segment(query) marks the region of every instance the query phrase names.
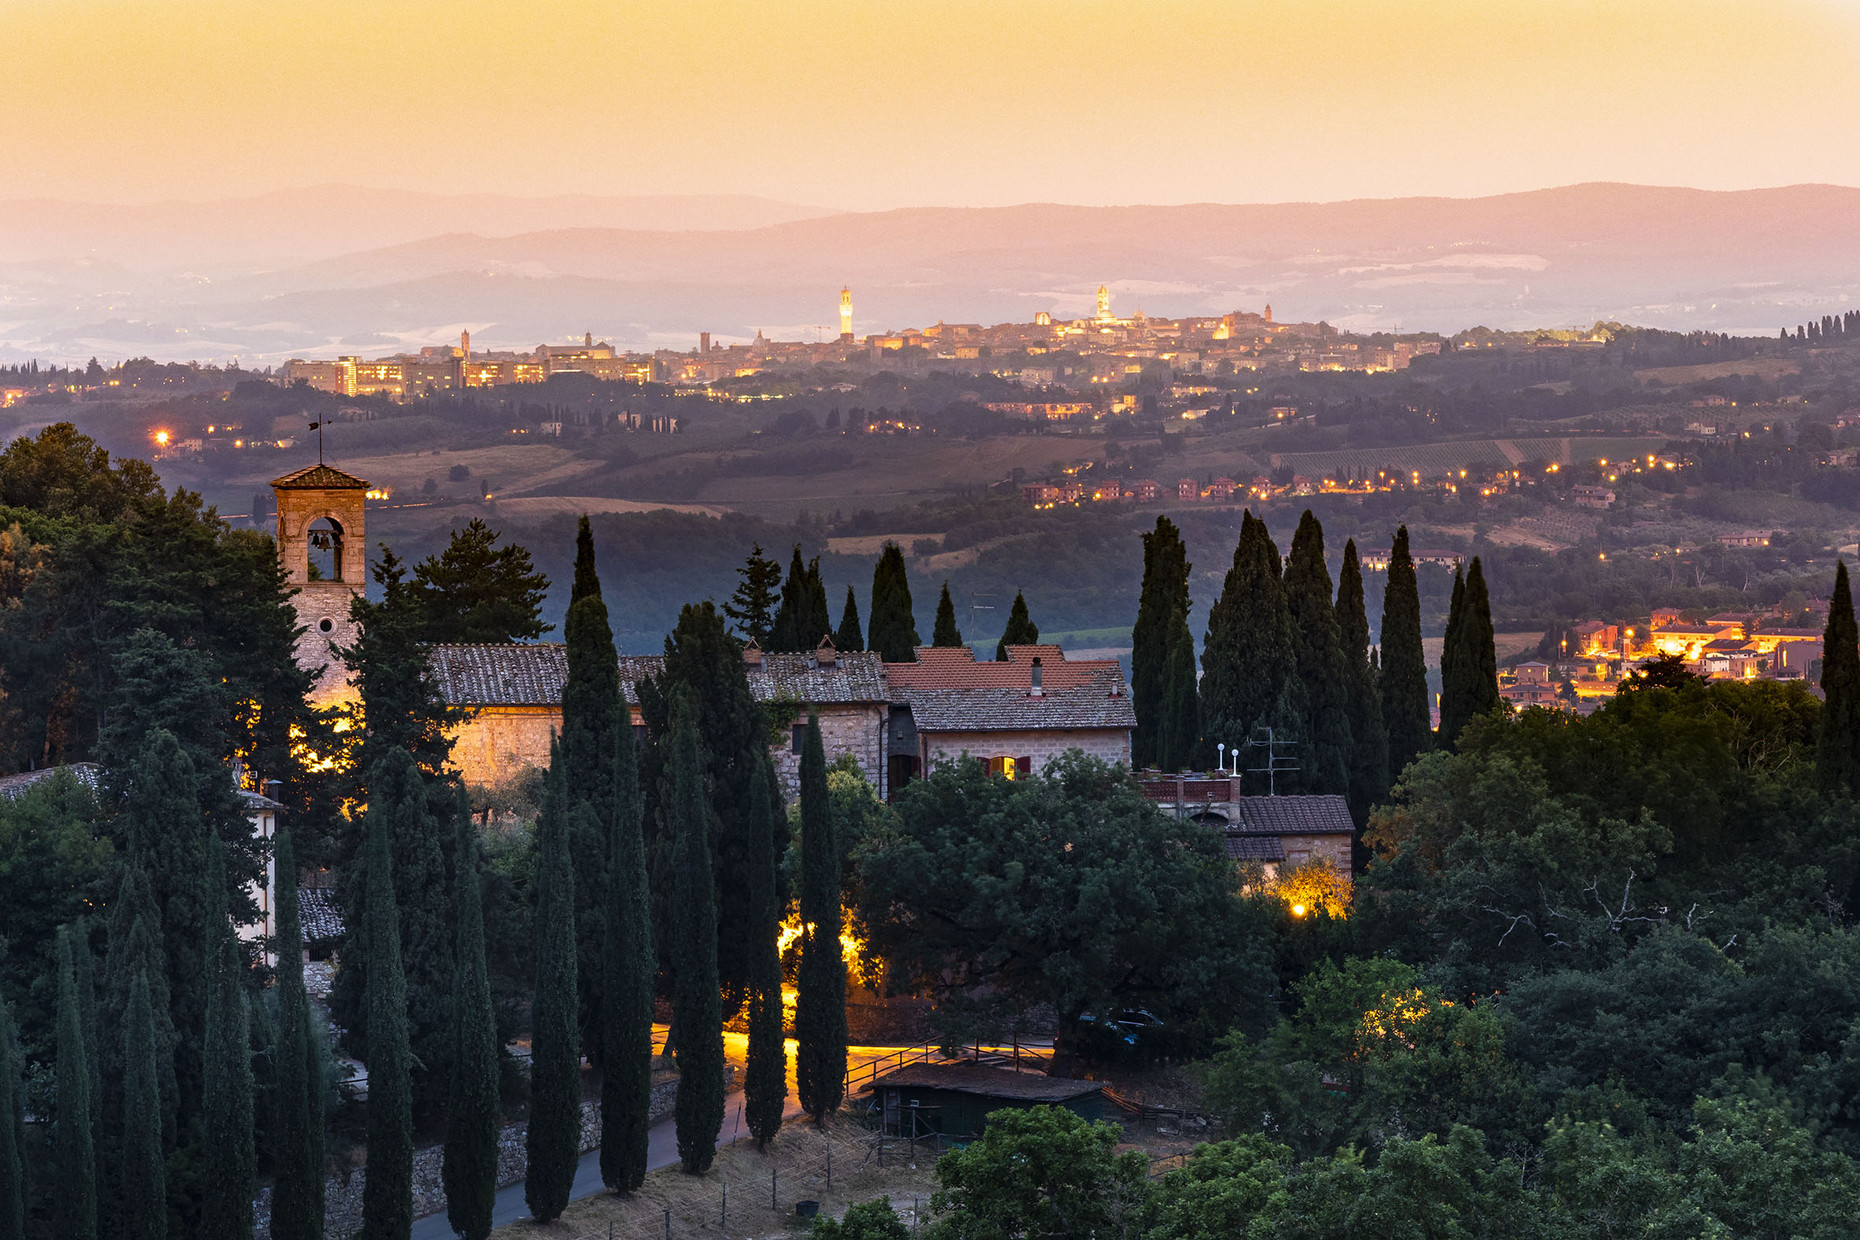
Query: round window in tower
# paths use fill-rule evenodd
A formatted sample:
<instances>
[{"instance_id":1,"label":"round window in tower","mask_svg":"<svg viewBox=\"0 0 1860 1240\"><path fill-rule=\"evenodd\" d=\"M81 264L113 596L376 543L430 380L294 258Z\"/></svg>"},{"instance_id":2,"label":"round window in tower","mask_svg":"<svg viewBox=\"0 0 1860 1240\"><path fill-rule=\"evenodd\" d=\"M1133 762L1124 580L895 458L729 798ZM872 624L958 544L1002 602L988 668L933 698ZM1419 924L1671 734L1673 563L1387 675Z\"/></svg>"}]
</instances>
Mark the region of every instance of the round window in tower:
<instances>
[{"instance_id":1,"label":"round window in tower","mask_svg":"<svg viewBox=\"0 0 1860 1240\"><path fill-rule=\"evenodd\" d=\"M327 634L333 631L334 625L333 621L329 618L325 617L319 621L318 627L321 632Z\"/></svg>"}]
</instances>

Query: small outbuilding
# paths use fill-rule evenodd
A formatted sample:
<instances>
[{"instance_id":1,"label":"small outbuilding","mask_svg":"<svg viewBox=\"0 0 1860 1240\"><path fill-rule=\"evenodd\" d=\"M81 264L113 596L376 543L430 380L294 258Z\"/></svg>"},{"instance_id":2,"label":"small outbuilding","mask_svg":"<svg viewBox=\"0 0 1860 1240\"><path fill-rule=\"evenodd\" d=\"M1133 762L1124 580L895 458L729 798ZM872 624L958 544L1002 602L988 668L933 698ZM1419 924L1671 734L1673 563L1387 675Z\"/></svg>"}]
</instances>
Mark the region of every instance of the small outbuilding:
<instances>
[{"instance_id":1,"label":"small outbuilding","mask_svg":"<svg viewBox=\"0 0 1860 1240\"><path fill-rule=\"evenodd\" d=\"M882 1131L893 1136L967 1141L980 1135L991 1112L1047 1105L1062 1107L1092 1122L1103 1118L1102 1084L1094 1081L1065 1079L981 1065L920 1063L903 1066L878 1078L872 1085L874 1108L882 1111Z\"/></svg>"}]
</instances>

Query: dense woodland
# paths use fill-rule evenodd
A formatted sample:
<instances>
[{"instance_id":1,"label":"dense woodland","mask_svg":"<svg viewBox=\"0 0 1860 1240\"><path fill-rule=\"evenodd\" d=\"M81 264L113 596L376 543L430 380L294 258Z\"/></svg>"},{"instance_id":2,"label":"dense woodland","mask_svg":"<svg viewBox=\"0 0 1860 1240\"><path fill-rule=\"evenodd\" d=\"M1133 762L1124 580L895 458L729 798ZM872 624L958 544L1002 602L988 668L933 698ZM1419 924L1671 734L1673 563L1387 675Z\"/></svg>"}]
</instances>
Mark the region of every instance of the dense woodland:
<instances>
[{"instance_id":1,"label":"dense woodland","mask_svg":"<svg viewBox=\"0 0 1860 1240\"><path fill-rule=\"evenodd\" d=\"M1838 1236L1860 1208L1860 806L1860 651L1845 568L1833 576L1823 700L1797 684L1705 682L1657 664L1591 717L1498 709L1493 634L1505 587L1480 556L1449 581L1438 731L1421 651L1426 585L1398 526L1380 599L1368 594L1353 538L1333 560L1319 513L1304 513L1285 548L1248 512L1209 590L1172 520L1106 544L1131 580L1138 764L1205 768L1214 743L1269 726L1298 747L1284 790L1344 795L1363 830L1361 873L1236 871L1214 830L1158 813L1122 770L1077 757L1013 781L968 761L931 772L885 806L851 765L827 766L818 726L758 708L743 673L741 642L804 650L829 626L841 646L908 658L925 607L933 644L961 643L961 612L892 545L845 596L812 555L737 543L729 586L683 607L663 640L664 676L638 685L644 736L627 724L607 598L627 591L596 520L571 538L564 725L549 769L514 790L465 789L447 763L448 714L424 661L428 641L537 638L551 563L477 523L416 563L381 549L348 664L362 700L348 715L310 711L272 547L65 426L0 452L0 721L10 770L96 761L96 786L62 774L0 805L0 1114L0 1236L246 1237L256 1183L273 1185L274 1236L321 1236L324 1172L355 1141L367 1145L366 1237L406 1235L415 1145L443 1142L450 1221L461 1235L487 1235L499 1124L528 1118L526 1200L539 1220L559 1215L571 1190L586 1058L602 1104L602 1180L619 1193L642 1185L655 1005L670 1011L682 1168L704 1174L723 1113L723 1022L748 1028L748 1128L759 1143L777 1139L785 1090L781 986L795 985L800 1104L818 1118L842 1107L849 974L929 999L950 1042L1043 1026L1056 1035L1055 1072L1115 1072L1124 1053L1091 1014L1141 1007L1159 1023L1137 1054L1177 1065L1195 1082L1216 1138L1159 1180L1104 1127L1045 1109L995 1121L983 1139L937 1164L939 1236ZM333 882L347 925L331 1004L339 1049L306 994L295 884L281 884L272 969L233 930L264 857L233 790L236 768L286 801L275 863ZM805 725L798 803L784 805L767 747ZM877 1202L818 1230L897 1237L903 1225ZM1008 611L1016 638L1050 623L1044 598L1026 590ZM369 1104L357 1112L334 1050L368 1063ZM790 914L804 930L783 954L777 927ZM518 1036L531 1046L527 1074L504 1050Z\"/></svg>"}]
</instances>

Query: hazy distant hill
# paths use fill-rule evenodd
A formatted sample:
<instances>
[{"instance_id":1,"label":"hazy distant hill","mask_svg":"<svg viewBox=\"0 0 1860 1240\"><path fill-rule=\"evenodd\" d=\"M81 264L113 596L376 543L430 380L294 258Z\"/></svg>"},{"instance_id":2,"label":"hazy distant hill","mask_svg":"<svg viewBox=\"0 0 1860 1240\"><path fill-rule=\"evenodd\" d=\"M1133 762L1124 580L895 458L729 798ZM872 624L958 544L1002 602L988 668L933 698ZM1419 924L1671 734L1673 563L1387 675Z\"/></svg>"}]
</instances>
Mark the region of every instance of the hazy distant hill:
<instances>
[{"instance_id":1,"label":"hazy distant hill","mask_svg":"<svg viewBox=\"0 0 1860 1240\"><path fill-rule=\"evenodd\" d=\"M753 228L832 213L827 209L740 195L604 197L569 195L530 198L502 195L447 195L335 185L322 185L209 202L166 202L144 205L89 204L42 199L0 201L0 262L95 257L147 272L183 265L213 270L232 265L297 263L449 233L469 232L493 236L569 227L662 230L728 230Z\"/></svg>"},{"instance_id":2,"label":"hazy distant hill","mask_svg":"<svg viewBox=\"0 0 1860 1240\"><path fill-rule=\"evenodd\" d=\"M462 199L383 194L379 214L406 219L542 219L499 234L491 225L452 226L336 255L330 240L369 227L368 191L328 190L339 210L322 219L304 195L247 200L234 215L248 222L275 199L276 229L302 229L292 242L320 256L286 268L228 270L210 280L149 271L150 260L79 272L45 263L0 269L9 322L0 329L0 353L119 354L133 349L180 357L276 358L295 352L373 351L451 337L463 324L488 345L528 345L589 331L623 344L689 347L698 331L800 337L836 330L837 290L851 284L860 332L932 323L1026 319L1039 310L1084 314L1100 281L1111 283L1116 310L1169 316L1272 305L1280 320L1321 318L1357 329L1557 326L1616 319L1657 326L1769 332L1860 299L1860 189L1816 185L1734 192L1592 184L1477 199L1405 199L1296 204L1081 207L1052 205L835 214L749 199ZM200 243L217 206L174 210ZM255 252L265 238L227 226L221 245ZM0 205L0 257L18 245Z\"/></svg>"}]
</instances>

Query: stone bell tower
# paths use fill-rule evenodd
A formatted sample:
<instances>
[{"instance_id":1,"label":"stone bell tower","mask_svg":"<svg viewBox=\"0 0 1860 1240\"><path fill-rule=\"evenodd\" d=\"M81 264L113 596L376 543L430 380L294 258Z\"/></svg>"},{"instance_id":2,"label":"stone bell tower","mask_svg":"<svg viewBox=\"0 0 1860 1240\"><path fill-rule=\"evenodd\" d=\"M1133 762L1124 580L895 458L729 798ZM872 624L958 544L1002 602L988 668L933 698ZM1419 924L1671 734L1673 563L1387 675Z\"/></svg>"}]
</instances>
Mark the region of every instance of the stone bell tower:
<instances>
[{"instance_id":1,"label":"stone bell tower","mask_svg":"<svg viewBox=\"0 0 1860 1240\"><path fill-rule=\"evenodd\" d=\"M295 649L299 665L308 669L324 667L311 691L311 701L320 707L355 697L346 669L332 651L332 645L353 646L359 632L349 616L350 600L364 592L366 579L364 504L368 483L320 462L272 481L277 511L276 544L287 587L296 591L292 601L304 630Z\"/></svg>"}]
</instances>

